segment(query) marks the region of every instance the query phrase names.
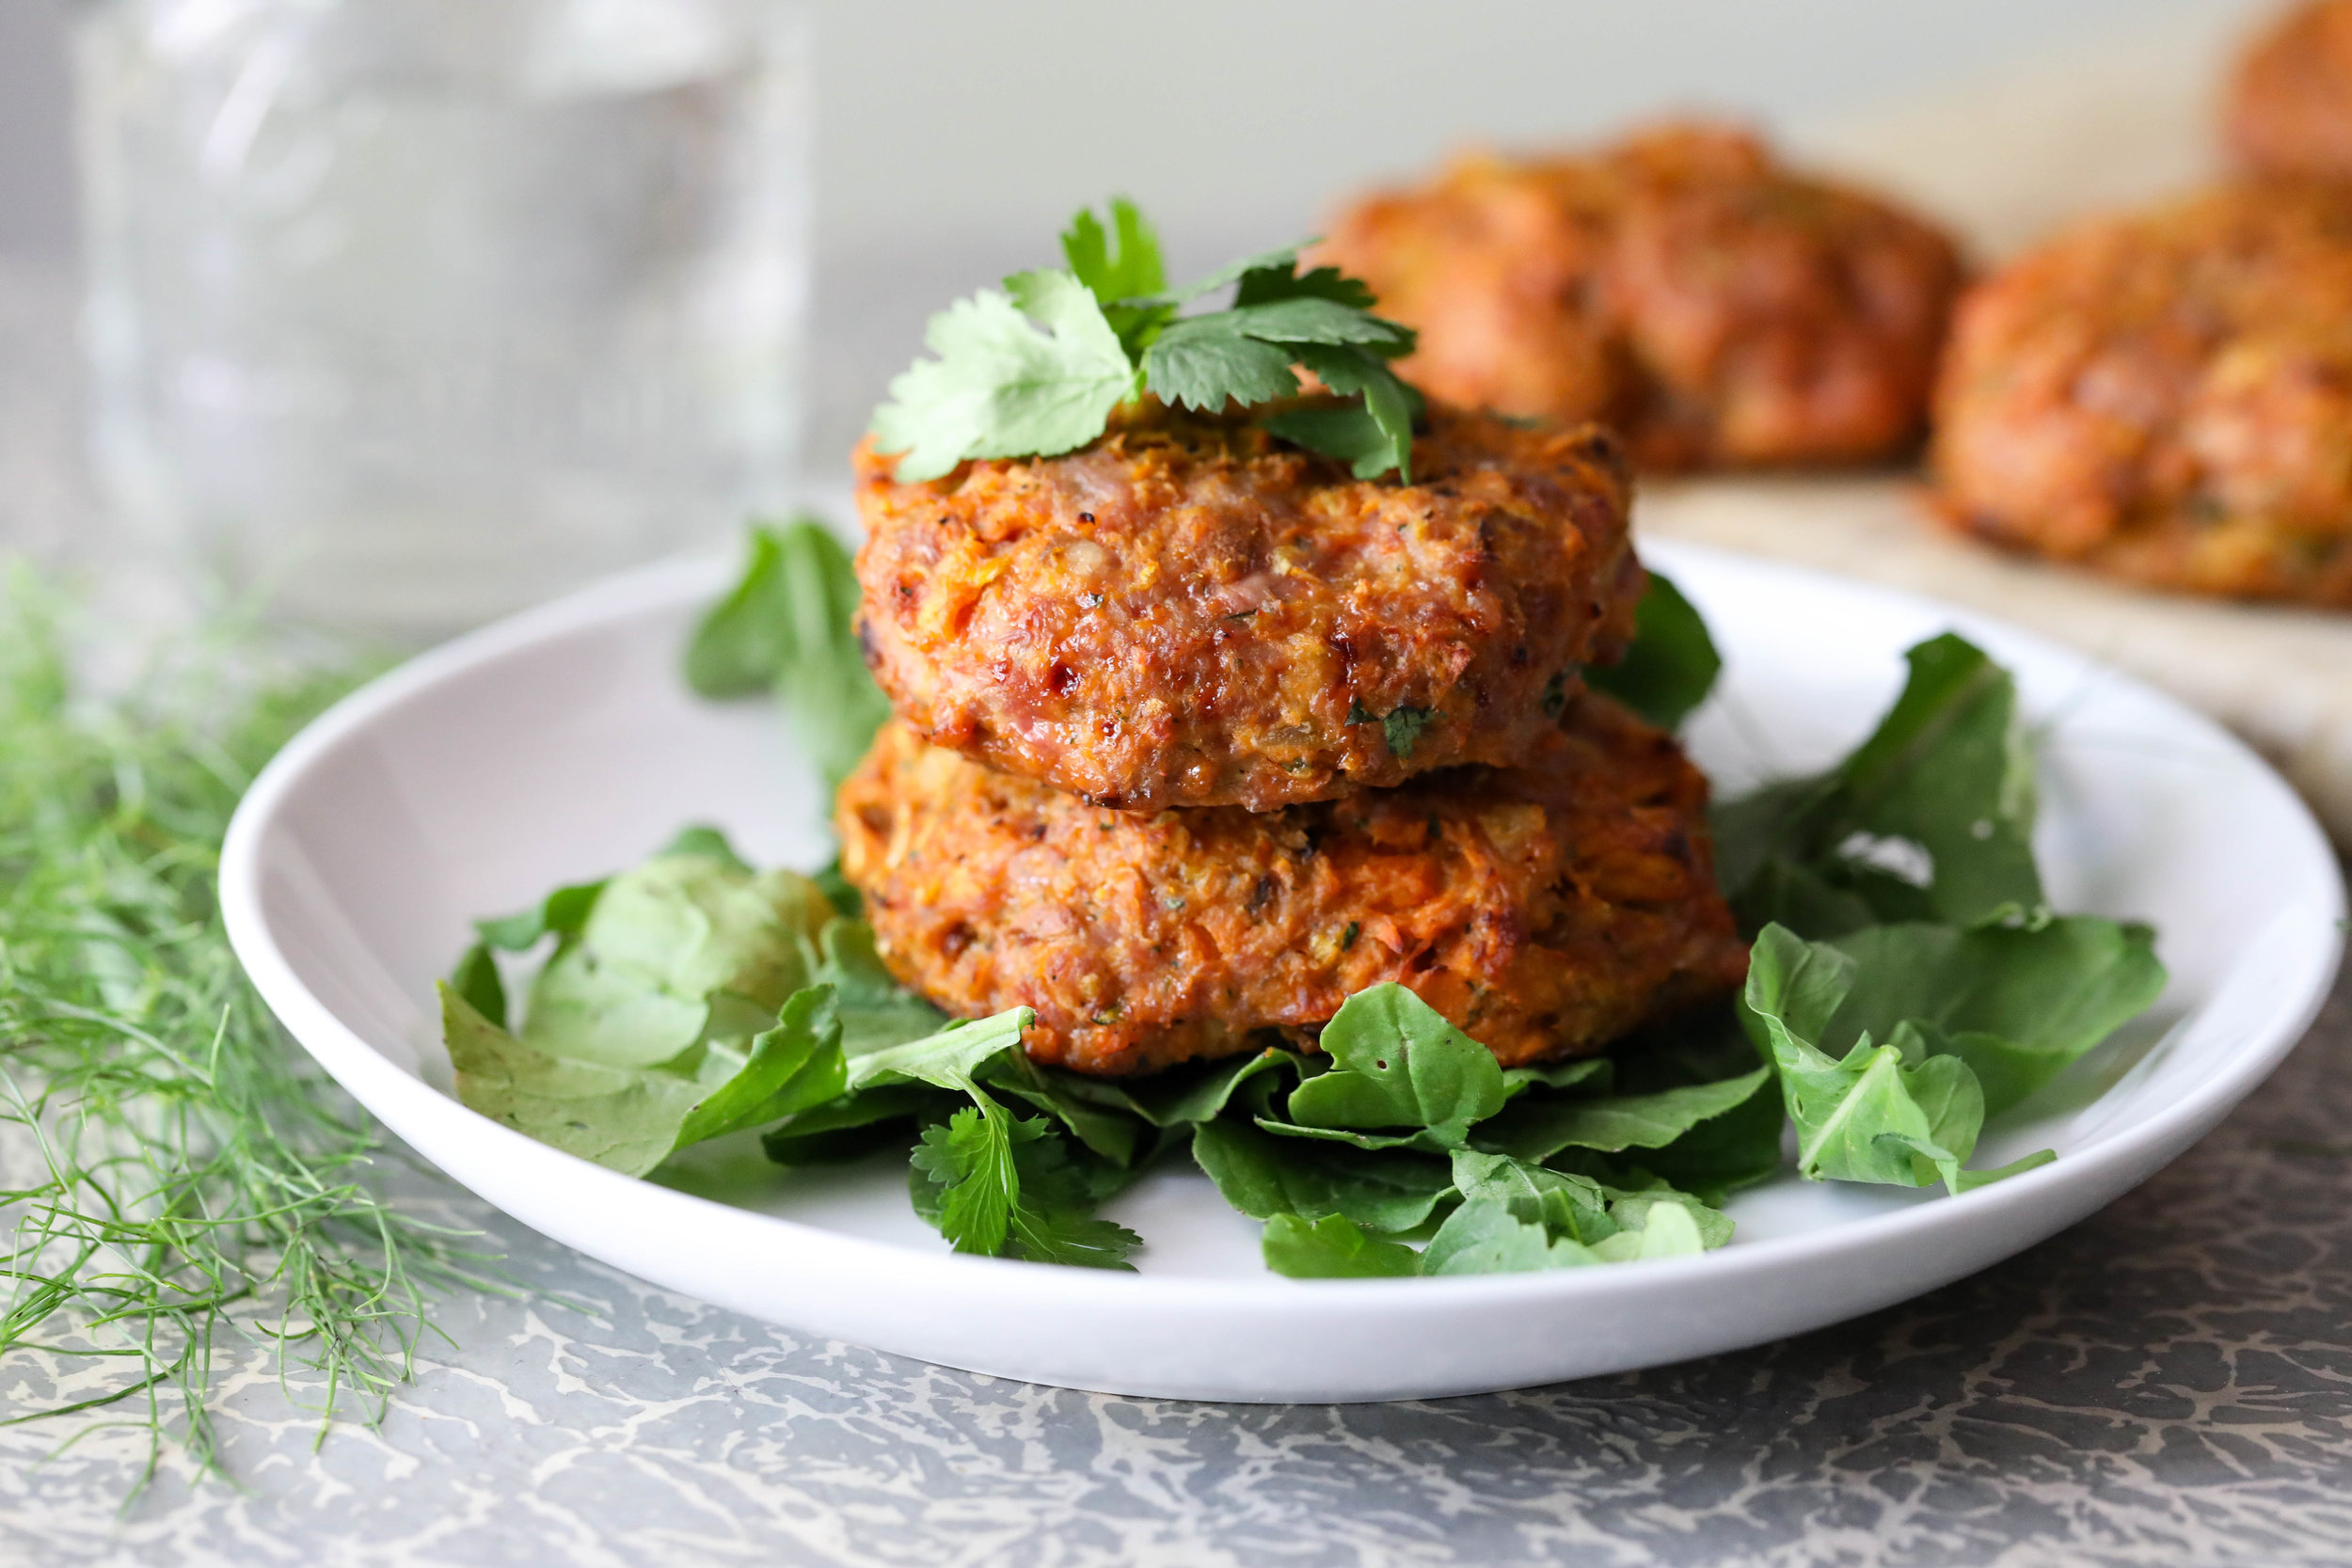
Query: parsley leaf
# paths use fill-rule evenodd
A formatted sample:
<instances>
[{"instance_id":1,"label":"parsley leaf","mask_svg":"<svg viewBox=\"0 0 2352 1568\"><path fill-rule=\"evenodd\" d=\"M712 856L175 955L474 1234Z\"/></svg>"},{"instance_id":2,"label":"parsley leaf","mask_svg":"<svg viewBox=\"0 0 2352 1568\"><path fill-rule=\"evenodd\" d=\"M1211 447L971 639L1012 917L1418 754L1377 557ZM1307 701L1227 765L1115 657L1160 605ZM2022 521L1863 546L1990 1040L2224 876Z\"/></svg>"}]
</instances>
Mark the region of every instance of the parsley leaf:
<instances>
[{"instance_id":1,"label":"parsley leaf","mask_svg":"<svg viewBox=\"0 0 2352 1568\"><path fill-rule=\"evenodd\" d=\"M1422 401L1389 366L1415 346L1413 330L1373 314L1370 288L1328 266L1298 273L1296 245L1248 258L1182 289L1167 289L1157 236L1132 202L1114 199L1107 226L1089 210L1078 213L1060 238L1067 270L1027 272L1004 279L1004 293L983 291L931 318L925 342L937 358L918 362L896 380L870 427L880 449L901 453L894 472L901 483L938 478L968 457L1056 456L1101 436L1114 409L1149 392L1169 404L1208 411L1283 403L1300 393L1295 365L1311 371L1339 403L1275 409L1262 422L1279 437L1347 462L1359 479L1393 470L1409 483L1411 432ZM1186 303L1230 283L1236 293L1229 308L1183 317Z\"/></svg>"}]
</instances>

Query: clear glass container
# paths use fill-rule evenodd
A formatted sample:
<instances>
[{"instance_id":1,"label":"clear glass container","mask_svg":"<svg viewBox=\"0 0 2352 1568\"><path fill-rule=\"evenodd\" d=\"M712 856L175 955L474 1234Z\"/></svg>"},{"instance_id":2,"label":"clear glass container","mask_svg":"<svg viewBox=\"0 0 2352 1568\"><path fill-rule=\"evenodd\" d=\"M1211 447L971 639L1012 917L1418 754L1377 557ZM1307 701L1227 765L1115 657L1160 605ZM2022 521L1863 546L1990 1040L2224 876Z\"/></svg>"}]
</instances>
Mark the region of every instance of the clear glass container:
<instances>
[{"instance_id":1,"label":"clear glass container","mask_svg":"<svg viewBox=\"0 0 2352 1568\"><path fill-rule=\"evenodd\" d=\"M74 18L95 453L101 482L124 517L294 618L389 636L422 637L473 623L627 564L706 541L787 498L800 418L807 265L809 83L803 18L777 0L87 0Z\"/></svg>"}]
</instances>

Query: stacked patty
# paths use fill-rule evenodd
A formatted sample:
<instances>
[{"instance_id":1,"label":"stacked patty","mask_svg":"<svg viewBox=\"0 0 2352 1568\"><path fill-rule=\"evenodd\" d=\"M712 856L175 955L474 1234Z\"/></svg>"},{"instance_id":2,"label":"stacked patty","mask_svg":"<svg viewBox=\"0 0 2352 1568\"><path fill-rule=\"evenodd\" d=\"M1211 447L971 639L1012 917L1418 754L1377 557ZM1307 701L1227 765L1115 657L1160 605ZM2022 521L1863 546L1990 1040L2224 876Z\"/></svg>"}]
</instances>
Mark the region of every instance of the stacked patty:
<instances>
[{"instance_id":1,"label":"stacked patty","mask_svg":"<svg viewBox=\"0 0 2352 1568\"><path fill-rule=\"evenodd\" d=\"M898 713L837 797L843 875L864 894L883 958L902 981L954 1013L1033 1006L1032 1056L1084 1071L1123 1074L1249 1049L1272 1037L1308 1045L1349 993L1387 980L1405 984L1508 1063L1591 1053L1660 1011L1724 992L1744 972L1745 953L1712 879L1703 782L1671 737L1581 686L1580 669L1622 652L1645 578L1628 543L1629 481L1612 438L1433 406L1408 482L1354 479L1341 463L1276 443L1242 415L1188 415L1146 403L1067 457L972 461L941 480L900 484L872 451L861 454L863 632L870 664Z\"/></svg>"},{"instance_id":2,"label":"stacked patty","mask_svg":"<svg viewBox=\"0 0 2352 1568\"><path fill-rule=\"evenodd\" d=\"M1422 185L1372 195L1339 217L1321 256L1370 283L1389 315L1420 330L1419 349L1400 369L1435 396L1507 413L1604 421L1622 433L1639 464L1649 469L1866 460L1897 454L1918 438L1947 312L1963 278L1956 247L1936 228L1875 196L1786 170L1753 135L1717 125L1665 125L1591 152L1537 158L1467 157Z\"/></svg>"}]
</instances>

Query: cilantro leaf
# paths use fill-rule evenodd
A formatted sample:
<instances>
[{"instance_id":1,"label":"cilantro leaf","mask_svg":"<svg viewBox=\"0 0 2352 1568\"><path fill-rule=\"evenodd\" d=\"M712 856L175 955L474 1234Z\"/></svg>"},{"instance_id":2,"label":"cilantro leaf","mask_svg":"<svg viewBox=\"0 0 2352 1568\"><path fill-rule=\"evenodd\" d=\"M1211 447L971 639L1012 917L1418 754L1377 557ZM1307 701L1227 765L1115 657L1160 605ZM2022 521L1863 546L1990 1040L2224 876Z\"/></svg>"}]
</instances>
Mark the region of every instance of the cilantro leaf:
<instances>
[{"instance_id":1,"label":"cilantro leaf","mask_svg":"<svg viewBox=\"0 0 2352 1568\"><path fill-rule=\"evenodd\" d=\"M1905 1022L1882 1045L1862 1034L1842 1058L1832 1058L1816 1045L1854 984L1855 959L1823 943L1809 943L1784 927L1772 925L1758 934L1745 999L1777 1067L1788 1111L1799 1135L1798 1169L1806 1177L1918 1186L1942 1179L1955 1195L2047 1162L2055 1156L2047 1149L1994 1171L1964 1171L1981 1128L1985 1101L1974 1072L1957 1055L1930 1055L1918 1030Z\"/></svg>"},{"instance_id":2,"label":"cilantro leaf","mask_svg":"<svg viewBox=\"0 0 2352 1568\"><path fill-rule=\"evenodd\" d=\"M751 557L736 587L705 615L692 636L685 658L686 678L697 693L714 700L768 692L782 703L795 736L835 787L863 756L890 707L866 665L856 628L862 595L849 553L822 524L803 515L780 530L761 526L751 529Z\"/></svg>"},{"instance_id":3,"label":"cilantro leaf","mask_svg":"<svg viewBox=\"0 0 2352 1568\"><path fill-rule=\"evenodd\" d=\"M1231 330L1227 313L1178 320L1165 328L1146 352L1142 361L1150 391L1166 402L1212 412L1222 409L1230 400L1248 405L1295 396L1301 386L1291 367L1295 356L1288 347Z\"/></svg>"},{"instance_id":4,"label":"cilantro leaf","mask_svg":"<svg viewBox=\"0 0 2352 1568\"><path fill-rule=\"evenodd\" d=\"M1305 242L1298 247L1274 252L1244 265L1238 276L1234 305L1240 309L1298 297L1328 300L1353 310L1370 311L1377 301L1368 283L1345 275L1334 266L1319 266L1303 274L1296 272L1296 250L1312 242Z\"/></svg>"},{"instance_id":5,"label":"cilantro leaf","mask_svg":"<svg viewBox=\"0 0 2352 1568\"><path fill-rule=\"evenodd\" d=\"M1269 1270L1291 1278L1364 1278L1409 1276L1419 1272L1419 1254L1404 1244L1375 1238L1355 1222L1336 1213L1311 1220L1282 1212L1267 1219L1262 1241L1262 1254Z\"/></svg>"},{"instance_id":6,"label":"cilantro leaf","mask_svg":"<svg viewBox=\"0 0 2352 1568\"><path fill-rule=\"evenodd\" d=\"M1157 232L1132 201L1120 196L1109 202L1113 227L1107 231L1090 209L1080 209L1061 236L1062 250L1071 273L1105 306L1160 293L1167 285Z\"/></svg>"},{"instance_id":7,"label":"cilantro leaf","mask_svg":"<svg viewBox=\"0 0 2352 1568\"><path fill-rule=\"evenodd\" d=\"M1619 663L1586 670L1585 684L1629 706L1653 724L1674 730L1707 699L1720 673L1722 660L1702 616L1668 578L1652 570L1638 608L1635 638Z\"/></svg>"},{"instance_id":8,"label":"cilantro leaf","mask_svg":"<svg viewBox=\"0 0 2352 1568\"><path fill-rule=\"evenodd\" d=\"M1333 1069L1307 1080L1292 1092L1287 1106L1290 1120L1310 1128L1366 1129L1406 1127L1424 1129L1438 1143L1459 1143L1471 1125L1496 1114L1508 1099L1502 1072L1490 1051L1460 1031L1406 988L1391 981L1349 996L1323 1031L1319 1043L1336 1065Z\"/></svg>"},{"instance_id":9,"label":"cilantro leaf","mask_svg":"<svg viewBox=\"0 0 2352 1568\"><path fill-rule=\"evenodd\" d=\"M1139 393L1141 375L1094 295L1068 272L1029 272L1005 279L1006 294L984 290L930 319L925 344L938 357L918 362L891 382L889 401L876 410L871 430L881 450L901 452L895 477L906 483L942 477L968 458L1056 455L1085 445L1103 434L1112 410Z\"/></svg>"},{"instance_id":10,"label":"cilantro leaf","mask_svg":"<svg viewBox=\"0 0 2352 1568\"><path fill-rule=\"evenodd\" d=\"M1371 289L1327 266L1298 274L1295 245L1252 257L1172 292L1166 287L1157 236L1132 203L1114 199L1109 227L1089 209L1077 214L1060 238L1067 270L1025 272L1004 280L1004 293L983 291L931 318L925 342L936 358L919 361L896 379L869 428L880 450L900 453L895 474L903 483L939 478L966 458L1052 456L1085 445L1105 431L1112 410L1149 392L1170 404L1209 411L1285 402L1301 389L1294 365L1306 364L1341 403L1274 410L1263 423L1279 437L1348 462L1359 478L1375 478L1392 468L1409 483L1412 425L1422 413L1421 397L1396 377L1388 361L1412 352L1414 331L1374 314ZM1179 316L1189 301L1229 283L1237 289L1228 309Z\"/></svg>"},{"instance_id":11,"label":"cilantro leaf","mask_svg":"<svg viewBox=\"0 0 2352 1568\"><path fill-rule=\"evenodd\" d=\"M911 1159L915 1204L958 1251L1083 1266L1126 1268L1125 1257L1141 1240L1125 1228L1089 1214L1090 1202L1069 1171L1067 1150L1043 1119L1015 1117L982 1094L975 1104L957 1111L946 1123L927 1127Z\"/></svg>"}]
</instances>

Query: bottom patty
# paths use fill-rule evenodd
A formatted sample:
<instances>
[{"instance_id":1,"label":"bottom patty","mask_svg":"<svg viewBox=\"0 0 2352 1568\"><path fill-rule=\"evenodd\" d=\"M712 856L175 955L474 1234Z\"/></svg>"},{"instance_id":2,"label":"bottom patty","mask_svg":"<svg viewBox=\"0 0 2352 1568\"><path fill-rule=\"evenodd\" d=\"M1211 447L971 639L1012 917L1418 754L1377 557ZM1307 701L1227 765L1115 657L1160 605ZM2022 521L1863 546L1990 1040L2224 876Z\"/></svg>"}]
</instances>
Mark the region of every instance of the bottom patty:
<instances>
[{"instance_id":1,"label":"bottom patty","mask_svg":"<svg viewBox=\"0 0 2352 1568\"><path fill-rule=\"evenodd\" d=\"M1355 990L1397 980L1510 1064L1590 1053L1651 1017L1724 992L1743 976L1747 956L1714 881L1705 821L1707 784L1672 738L1603 697L1579 697L1520 765L1436 771L1395 789L1262 814L1222 807L1133 815L1090 806L1033 782L993 772L890 722L836 799L844 876L864 894L883 958L901 981L954 1014L981 1015L1025 1004L1039 1014L1025 1045L1035 1059L1091 1073L1122 1075L1250 1049L1269 1028L1305 1044Z\"/></svg>"}]
</instances>

